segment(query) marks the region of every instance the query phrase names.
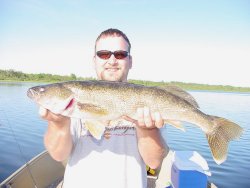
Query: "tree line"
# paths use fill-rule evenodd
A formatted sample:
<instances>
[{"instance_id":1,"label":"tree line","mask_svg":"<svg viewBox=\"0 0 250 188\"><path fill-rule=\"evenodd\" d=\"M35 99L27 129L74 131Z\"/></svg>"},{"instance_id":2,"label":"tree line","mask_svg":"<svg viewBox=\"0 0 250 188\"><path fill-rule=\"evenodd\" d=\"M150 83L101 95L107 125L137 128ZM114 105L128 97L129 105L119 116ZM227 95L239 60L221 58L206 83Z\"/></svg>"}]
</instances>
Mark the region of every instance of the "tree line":
<instances>
[{"instance_id":1,"label":"tree line","mask_svg":"<svg viewBox=\"0 0 250 188\"><path fill-rule=\"evenodd\" d=\"M193 90L200 91L198 90L213 91L217 91L234 92L250 92L250 87L238 87L227 85L214 85L204 84L190 83L178 82L174 81L168 82L161 81L163 82L156 82L141 80L131 80L129 81L133 83L140 84L150 86L156 86L164 88L170 85L175 86L177 86L185 90Z\"/></svg>"},{"instance_id":2,"label":"tree line","mask_svg":"<svg viewBox=\"0 0 250 188\"><path fill-rule=\"evenodd\" d=\"M1 70L0 68L0 81L28 81L37 82L58 82L62 81L83 80L94 80L94 78L89 77L85 78L81 77L78 77L74 74L73 73L67 76L68 75L57 75L41 73L37 74L30 74L24 73L20 71L10 70ZM225 85L216 85L200 84L194 83L172 82L163 82L165 81L158 82L142 80L129 80L129 82L137 84L140 84L148 86L154 86L163 87L163 88L169 85L174 85L186 90L202 90L217 91L238 92L250 92L250 87L237 87Z\"/></svg>"},{"instance_id":3,"label":"tree line","mask_svg":"<svg viewBox=\"0 0 250 188\"><path fill-rule=\"evenodd\" d=\"M16 71L11 69L12 70L0 70L0 80L5 81L29 81L54 82L61 81L80 80L84 80L88 78L77 77L75 74L65 75L58 75L41 73L35 74L30 74L24 73L20 71Z\"/></svg>"}]
</instances>

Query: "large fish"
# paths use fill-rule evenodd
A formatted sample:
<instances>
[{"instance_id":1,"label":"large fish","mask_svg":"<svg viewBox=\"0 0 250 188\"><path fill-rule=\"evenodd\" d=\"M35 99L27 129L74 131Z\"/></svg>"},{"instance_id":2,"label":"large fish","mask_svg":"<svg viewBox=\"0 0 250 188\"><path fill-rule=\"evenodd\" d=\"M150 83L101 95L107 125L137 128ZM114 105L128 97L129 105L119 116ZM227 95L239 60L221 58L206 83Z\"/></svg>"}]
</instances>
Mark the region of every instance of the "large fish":
<instances>
[{"instance_id":1,"label":"large fish","mask_svg":"<svg viewBox=\"0 0 250 188\"><path fill-rule=\"evenodd\" d=\"M48 109L54 113L70 117L81 118L86 119L85 123L91 134L98 139L100 139L105 129L103 122L115 120L125 115L134 118L136 113L137 108L146 106L150 108L151 112L159 111L165 122L178 128L182 129L180 122L188 122L197 125L206 135L213 157L217 164L220 164L226 160L229 141L240 137L243 131L240 126L224 118L208 115L199 110L198 105L193 97L183 90L176 87L165 87L167 88L151 87L129 83L102 81L70 81L68 82L57 83L33 87L28 90L27 95L43 107Z\"/></svg>"}]
</instances>

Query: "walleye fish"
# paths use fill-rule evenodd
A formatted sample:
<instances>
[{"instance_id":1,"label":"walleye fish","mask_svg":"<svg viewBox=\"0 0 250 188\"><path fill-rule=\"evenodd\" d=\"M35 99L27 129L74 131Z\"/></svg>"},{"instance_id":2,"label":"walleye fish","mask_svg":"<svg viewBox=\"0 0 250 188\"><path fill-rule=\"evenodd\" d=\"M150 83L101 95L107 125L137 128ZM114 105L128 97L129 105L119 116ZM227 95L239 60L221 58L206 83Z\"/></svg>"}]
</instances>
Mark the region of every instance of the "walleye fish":
<instances>
[{"instance_id":1,"label":"walleye fish","mask_svg":"<svg viewBox=\"0 0 250 188\"><path fill-rule=\"evenodd\" d=\"M164 88L154 87L150 87L136 84L120 82L98 81L71 81L67 82L57 83L33 87L27 91L27 95L37 103L47 109L54 113L76 118L86 119L85 125L89 131L95 138L100 139L105 129L103 122L116 120L125 115L135 119L137 108L148 106L152 113L159 111L165 122L182 130L183 128L180 122L188 122L198 126L206 135L212 155L216 163L220 164L226 160L229 141L240 137L243 131L241 127L233 122L221 117L208 115L199 110L199 106L193 97L182 89L173 86Z\"/></svg>"}]
</instances>

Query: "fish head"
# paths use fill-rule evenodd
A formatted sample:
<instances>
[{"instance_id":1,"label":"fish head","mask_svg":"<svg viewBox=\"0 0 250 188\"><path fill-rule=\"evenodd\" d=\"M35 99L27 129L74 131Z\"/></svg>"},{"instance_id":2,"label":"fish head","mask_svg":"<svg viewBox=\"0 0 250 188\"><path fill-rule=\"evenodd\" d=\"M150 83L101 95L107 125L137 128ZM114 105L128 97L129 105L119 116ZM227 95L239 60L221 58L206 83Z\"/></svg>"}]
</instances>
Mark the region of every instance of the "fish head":
<instances>
[{"instance_id":1,"label":"fish head","mask_svg":"<svg viewBox=\"0 0 250 188\"><path fill-rule=\"evenodd\" d=\"M69 109L73 107L74 99L74 97L72 91L61 84L57 83L58 84L53 84L38 86L33 87L28 89L27 94L27 96L43 107L50 110L52 112L58 114L63 114L64 111L68 111Z\"/></svg>"}]
</instances>

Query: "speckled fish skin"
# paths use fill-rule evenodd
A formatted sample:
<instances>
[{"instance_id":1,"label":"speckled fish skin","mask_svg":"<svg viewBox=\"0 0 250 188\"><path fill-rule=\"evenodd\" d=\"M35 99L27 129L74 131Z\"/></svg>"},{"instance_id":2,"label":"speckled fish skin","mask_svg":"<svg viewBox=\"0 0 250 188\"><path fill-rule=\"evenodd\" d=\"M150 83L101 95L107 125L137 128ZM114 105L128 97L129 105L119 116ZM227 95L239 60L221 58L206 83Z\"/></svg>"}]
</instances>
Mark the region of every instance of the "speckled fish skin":
<instances>
[{"instance_id":1,"label":"speckled fish skin","mask_svg":"<svg viewBox=\"0 0 250 188\"><path fill-rule=\"evenodd\" d=\"M188 122L198 126L206 135L213 157L217 164L220 164L226 160L229 141L239 138L243 131L241 127L233 122L223 118L205 114L200 110L195 100L186 92L179 94L180 92L174 88L168 87L167 88L151 87L141 85L122 82L96 81L71 81L45 85L33 87L28 90L27 95L39 104L55 113L71 117L90 119L94 119L100 121L104 121L115 120L124 115L134 118L138 107L149 107L152 113L159 112L166 123L172 122L171 124L176 127L180 126L174 122Z\"/></svg>"}]
</instances>

